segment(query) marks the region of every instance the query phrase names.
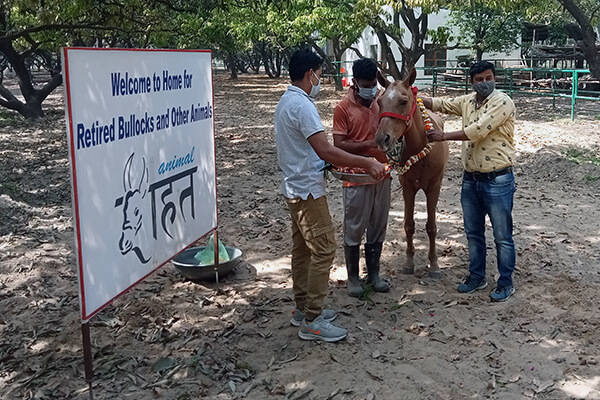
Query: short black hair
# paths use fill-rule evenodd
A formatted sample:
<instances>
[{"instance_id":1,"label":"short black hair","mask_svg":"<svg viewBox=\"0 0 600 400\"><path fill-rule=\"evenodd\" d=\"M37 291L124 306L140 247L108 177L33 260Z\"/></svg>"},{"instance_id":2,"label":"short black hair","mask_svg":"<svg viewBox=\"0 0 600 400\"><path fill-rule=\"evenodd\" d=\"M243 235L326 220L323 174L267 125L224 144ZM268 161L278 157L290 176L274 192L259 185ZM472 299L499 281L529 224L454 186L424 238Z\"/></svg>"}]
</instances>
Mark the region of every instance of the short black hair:
<instances>
[{"instance_id":1,"label":"short black hair","mask_svg":"<svg viewBox=\"0 0 600 400\"><path fill-rule=\"evenodd\" d=\"M308 49L302 49L295 52L290 59L289 68L289 73L291 81L294 82L302 80L306 72L312 69L315 71L320 68L323 62L323 58L316 53Z\"/></svg>"},{"instance_id":2,"label":"short black hair","mask_svg":"<svg viewBox=\"0 0 600 400\"><path fill-rule=\"evenodd\" d=\"M374 59L370 58L362 58L354 62L352 67L353 75L354 79L359 80L366 80L370 81L376 78L377 74L377 65Z\"/></svg>"},{"instance_id":3,"label":"short black hair","mask_svg":"<svg viewBox=\"0 0 600 400\"><path fill-rule=\"evenodd\" d=\"M487 70L491 70L494 76L496 76L495 71L495 65L487 61L482 60L477 62L476 62L471 65L469 70L469 74L471 79L477 74L481 73Z\"/></svg>"}]
</instances>

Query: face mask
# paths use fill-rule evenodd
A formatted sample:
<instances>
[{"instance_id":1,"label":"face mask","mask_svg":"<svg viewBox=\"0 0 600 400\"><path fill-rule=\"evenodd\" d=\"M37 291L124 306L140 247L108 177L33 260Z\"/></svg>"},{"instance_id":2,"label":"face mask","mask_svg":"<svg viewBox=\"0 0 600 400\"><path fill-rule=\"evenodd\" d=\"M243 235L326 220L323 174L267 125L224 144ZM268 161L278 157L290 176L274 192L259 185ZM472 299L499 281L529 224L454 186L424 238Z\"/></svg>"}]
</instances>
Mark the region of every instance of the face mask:
<instances>
[{"instance_id":1,"label":"face mask","mask_svg":"<svg viewBox=\"0 0 600 400\"><path fill-rule=\"evenodd\" d=\"M320 90L320 80L314 72L313 73L313 74L317 80L317 85L312 85L312 81L311 84L311 90L308 96L314 99L316 97Z\"/></svg>"},{"instance_id":2,"label":"face mask","mask_svg":"<svg viewBox=\"0 0 600 400\"><path fill-rule=\"evenodd\" d=\"M475 92L481 96L481 97L486 98L492 93L495 88L495 81L486 81L482 82L476 83L472 85Z\"/></svg>"},{"instance_id":3,"label":"face mask","mask_svg":"<svg viewBox=\"0 0 600 400\"><path fill-rule=\"evenodd\" d=\"M358 96L366 100L372 100L375 96L377 92L378 88L376 86L372 88L362 88L357 85L359 84L355 84L358 90Z\"/></svg>"}]
</instances>

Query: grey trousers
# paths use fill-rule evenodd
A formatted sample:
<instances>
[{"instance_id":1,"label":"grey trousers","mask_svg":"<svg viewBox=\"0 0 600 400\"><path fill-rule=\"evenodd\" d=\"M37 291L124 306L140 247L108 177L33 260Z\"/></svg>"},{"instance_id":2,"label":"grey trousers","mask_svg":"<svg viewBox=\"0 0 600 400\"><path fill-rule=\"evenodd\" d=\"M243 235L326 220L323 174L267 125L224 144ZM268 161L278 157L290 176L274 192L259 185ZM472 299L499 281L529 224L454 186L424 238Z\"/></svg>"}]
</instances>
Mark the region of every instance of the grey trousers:
<instances>
[{"instance_id":1,"label":"grey trousers","mask_svg":"<svg viewBox=\"0 0 600 400\"><path fill-rule=\"evenodd\" d=\"M384 241L386 232L391 198L391 176L375 184L345 187L343 189L344 222L343 226L344 236L344 244L347 246L355 246L361 244L362 238L366 230L366 243L370 244Z\"/></svg>"}]
</instances>

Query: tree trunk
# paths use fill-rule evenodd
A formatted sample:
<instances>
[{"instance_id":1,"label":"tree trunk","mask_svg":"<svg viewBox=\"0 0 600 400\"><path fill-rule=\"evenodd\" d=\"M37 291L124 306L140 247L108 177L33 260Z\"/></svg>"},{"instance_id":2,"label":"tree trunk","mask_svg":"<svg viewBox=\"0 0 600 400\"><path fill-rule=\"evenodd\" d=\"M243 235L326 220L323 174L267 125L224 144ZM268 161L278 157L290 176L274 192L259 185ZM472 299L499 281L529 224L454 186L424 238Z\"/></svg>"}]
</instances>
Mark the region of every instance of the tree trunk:
<instances>
[{"instance_id":1,"label":"tree trunk","mask_svg":"<svg viewBox=\"0 0 600 400\"><path fill-rule=\"evenodd\" d=\"M482 60L483 55L483 51L479 46L476 50L476 61L478 62Z\"/></svg>"},{"instance_id":2,"label":"tree trunk","mask_svg":"<svg viewBox=\"0 0 600 400\"><path fill-rule=\"evenodd\" d=\"M274 78L274 76L271 69L270 62L270 58L264 41L262 41L260 45L260 53L262 58L265 71L269 78Z\"/></svg>"},{"instance_id":3,"label":"tree trunk","mask_svg":"<svg viewBox=\"0 0 600 400\"><path fill-rule=\"evenodd\" d=\"M42 108L42 102L36 99L27 102L20 107L17 111L27 119L33 119L40 118L44 116L44 112Z\"/></svg>"},{"instance_id":4,"label":"tree trunk","mask_svg":"<svg viewBox=\"0 0 600 400\"><path fill-rule=\"evenodd\" d=\"M589 68L592 76L600 80L600 51L599 53L597 49L595 51L591 50L590 50L588 55L584 50L584 54L586 54L586 59L588 62Z\"/></svg>"},{"instance_id":5,"label":"tree trunk","mask_svg":"<svg viewBox=\"0 0 600 400\"><path fill-rule=\"evenodd\" d=\"M16 75L21 93L26 102L23 102L7 89L0 79L0 105L18 112L27 119L43 117L44 113L42 107L42 103L52 91L62 83L62 74L55 75L40 89L35 89L32 83L31 75L25 63L25 57L17 52L14 48L11 41L5 40L0 41L0 50Z\"/></svg>"},{"instance_id":6,"label":"tree trunk","mask_svg":"<svg viewBox=\"0 0 600 400\"><path fill-rule=\"evenodd\" d=\"M387 36L384 30L378 27L373 27L377 36L382 47L382 56L386 63L387 63L387 67L383 68L384 66L380 65L380 69L384 72L392 76L396 80L402 79L402 74L400 70L399 70L390 45L388 41Z\"/></svg>"},{"instance_id":7,"label":"tree trunk","mask_svg":"<svg viewBox=\"0 0 600 400\"><path fill-rule=\"evenodd\" d=\"M596 39L594 30L589 17L589 12L585 12L572 0L558 0L559 3L563 5L576 21L580 28L583 39L578 43L588 63L591 75L600 80L600 53L596 44Z\"/></svg>"},{"instance_id":8,"label":"tree trunk","mask_svg":"<svg viewBox=\"0 0 600 400\"><path fill-rule=\"evenodd\" d=\"M236 62L237 70L242 73L247 73L248 71L248 67L246 62L244 59L238 58L236 56Z\"/></svg>"},{"instance_id":9,"label":"tree trunk","mask_svg":"<svg viewBox=\"0 0 600 400\"><path fill-rule=\"evenodd\" d=\"M230 52L227 55L227 62L229 66L230 70L230 79L238 79L237 70L234 54Z\"/></svg>"},{"instance_id":10,"label":"tree trunk","mask_svg":"<svg viewBox=\"0 0 600 400\"><path fill-rule=\"evenodd\" d=\"M280 77L281 76L282 66L282 57L281 53L277 48L276 52L275 61L275 68L276 68L274 72L276 77Z\"/></svg>"},{"instance_id":11,"label":"tree trunk","mask_svg":"<svg viewBox=\"0 0 600 400\"><path fill-rule=\"evenodd\" d=\"M315 42L311 39L309 39L308 42L323 59L326 66L326 70L331 71L332 74L335 73L336 69L335 65L334 65L321 47ZM339 79L339 75L335 77Z\"/></svg>"},{"instance_id":12,"label":"tree trunk","mask_svg":"<svg viewBox=\"0 0 600 400\"><path fill-rule=\"evenodd\" d=\"M253 73L258 74L261 63L260 59L257 57L255 57L255 53L247 51L246 53L246 57L247 57L249 61L248 65L250 69L251 69Z\"/></svg>"},{"instance_id":13,"label":"tree trunk","mask_svg":"<svg viewBox=\"0 0 600 400\"><path fill-rule=\"evenodd\" d=\"M403 6L398 13L411 35L410 47L406 47L401 40L398 44L403 57L402 64L402 73L403 77L407 76L415 66L420 57L424 54L424 40L427 35L428 19L427 14L422 14L418 17L416 17L414 9L406 6L403 1Z\"/></svg>"},{"instance_id":14,"label":"tree trunk","mask_svg":"<svg viewBox=\"0 0 600 400\"><path fill-rule=\"evenodd\" d=\"M341 71L341 63L340 63L343 53L345 49L342 50L340 46L340 42L339 38L333 38L332 41L334 57L335 61L336 61L335 66L335 91L341 91L344 89L342 80Z\"/></svg>"},{"instance_id":15,"label":"tree trunk","mask_svg":"<svg viewBox=\"0 0 600 400\"><path fill-rule=\"evenodd\" d=\"M413 53L410 52L404 56L402 60L402 75L403 77L407 77L415 66L417 62L421 55L415 52Z\"/></svg>"}]
</instances>

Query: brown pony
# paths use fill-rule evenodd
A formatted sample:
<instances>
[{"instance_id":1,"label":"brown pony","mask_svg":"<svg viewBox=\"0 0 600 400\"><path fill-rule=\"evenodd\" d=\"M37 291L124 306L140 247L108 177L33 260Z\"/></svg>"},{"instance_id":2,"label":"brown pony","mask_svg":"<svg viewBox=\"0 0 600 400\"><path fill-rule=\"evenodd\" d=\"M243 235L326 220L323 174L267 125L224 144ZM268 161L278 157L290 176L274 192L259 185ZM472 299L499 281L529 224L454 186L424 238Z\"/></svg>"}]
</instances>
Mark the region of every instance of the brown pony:
<instances>
[{"instance_id":1,"label":"brown pony","mask_svg":"<svg viewBox=\"0 0 600 400\"><path fill-rule=\"evenodd\" d=\"M429 244L430 278L440 278L441 274L437 260L435 240L437 231L436 220L436 210L445 166L448 160L449 151L447 142L439 142L428 144L425 119L417 102L416 88L412 86L417 75L414 68L405 80L390 82L378 73L379 81L386 89L378 101L380 108L380 121L375 140L381 150L385 151L396 164L404 200L404 219L403 224L407 242L407 259L403 269L403 273L414 274L414 252L413 236L415 230L414 215L415 195L421 188L426 195L427 209L426 229L429 239ZM428 110L427 115L435 126L443 130L443 122L439 116Z\"/></svg>"}]
</instances>

